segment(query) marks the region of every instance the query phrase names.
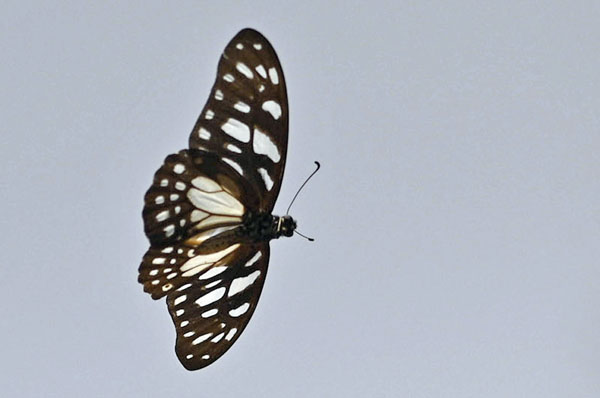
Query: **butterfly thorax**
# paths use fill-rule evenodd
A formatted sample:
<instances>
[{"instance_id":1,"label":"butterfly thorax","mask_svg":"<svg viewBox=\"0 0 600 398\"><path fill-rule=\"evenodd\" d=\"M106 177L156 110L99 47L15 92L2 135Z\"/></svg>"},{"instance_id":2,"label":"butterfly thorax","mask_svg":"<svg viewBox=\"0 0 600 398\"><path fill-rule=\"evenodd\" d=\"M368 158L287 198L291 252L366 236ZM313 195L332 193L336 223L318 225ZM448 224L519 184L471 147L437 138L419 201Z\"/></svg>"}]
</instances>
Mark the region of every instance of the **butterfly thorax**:
<instances>
[{"instance_id":1,"label":"butterfly thorax","mask_svg":"<svg viewBox=\"0 0 600 398\"><path fill-rule=\"evenodd\" d=\"M291 216L287 215L280 217L264 212L249 212L245 214L242 226L238 230L239 234L244 237L250 238L253 242L268 241L278 238L282 236L291 237L296 227L296 222Z\"/></svg>"}]
</instances>

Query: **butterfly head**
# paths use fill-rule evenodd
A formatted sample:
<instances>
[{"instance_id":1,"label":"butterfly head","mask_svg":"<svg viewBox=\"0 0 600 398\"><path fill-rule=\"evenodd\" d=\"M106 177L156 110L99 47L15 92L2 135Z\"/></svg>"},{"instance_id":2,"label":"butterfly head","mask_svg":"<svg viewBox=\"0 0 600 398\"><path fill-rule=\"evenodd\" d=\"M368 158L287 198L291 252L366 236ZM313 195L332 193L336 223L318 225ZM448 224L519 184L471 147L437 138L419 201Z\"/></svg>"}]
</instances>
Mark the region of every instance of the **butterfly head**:
<instances>
[{"instance_id":1,"label":"butterfly head","mask_svg":"<svg viewBox=\"0 0 600 398\"><path fill-rule=\"evenodd\" d=\"M277 229L276 233L278 237L282 235L287 237L291 237L296 229L297 225L296 221L289 215L286 215L279 218L277 225Z\"/></svg>"}]
</instances>

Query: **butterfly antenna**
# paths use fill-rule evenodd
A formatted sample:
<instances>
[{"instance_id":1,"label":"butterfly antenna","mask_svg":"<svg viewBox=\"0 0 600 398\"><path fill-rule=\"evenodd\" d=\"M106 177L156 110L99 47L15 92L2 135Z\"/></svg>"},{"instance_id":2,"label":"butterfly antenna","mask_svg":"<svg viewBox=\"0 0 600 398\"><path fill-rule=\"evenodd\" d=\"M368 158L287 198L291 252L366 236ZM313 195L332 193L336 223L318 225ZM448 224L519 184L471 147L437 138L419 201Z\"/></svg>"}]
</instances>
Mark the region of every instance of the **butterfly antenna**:
<instances>
[{"instance_id":1,"label":"butterfly antenna","mask_svg":"<svg viewBox=\"0 0 600 398\"><path fill-rule=\"evenodd\" d=\"M320 168L320 164L318 161L314 161L317 167L316 168L305 181L300 187L293 198L286 212L286 215L289 215L289 211L291 207L298 195L302 189L306 184Z\"/></svg>"},{"instance_id":2,"label":"butterfly antenna","mask_svg":"<svg viewBox=\"0 0 600 398\"><path fill-rule=\"evenodd\" d=\"M312 242L316 239L313 238L309 238L311 237L306 236L298 231L296 230L294 230L294 233L298 234L299 236L303 237L309 241Z\"/></svg>"}]
</instances>

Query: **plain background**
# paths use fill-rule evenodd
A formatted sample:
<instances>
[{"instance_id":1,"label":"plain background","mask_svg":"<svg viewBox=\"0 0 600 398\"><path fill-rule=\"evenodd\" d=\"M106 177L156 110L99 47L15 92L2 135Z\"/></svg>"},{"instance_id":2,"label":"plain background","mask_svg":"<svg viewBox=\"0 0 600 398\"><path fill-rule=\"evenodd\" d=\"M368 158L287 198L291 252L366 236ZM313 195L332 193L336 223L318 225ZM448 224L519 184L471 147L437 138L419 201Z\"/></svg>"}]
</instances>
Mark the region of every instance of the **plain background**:
<instances>
[{"instance_id":1,"label":"plain background","mask_svg":"<svg viewBox=\"0 0 600 398\"><path fill-rule=\"evenodd\" d=\"M494 397L600 397L600 178L600 5L591 1L469 1L273 2L130 1L80 2L4 1L0 18L1 235L0 384L5 397ZM288 84L291 123L287 170L276 211L281 214L317 159L324 167L300 196L292 211L301 231L318 239L312 244L298 238L273 241L269 274L258 309L243 336L224 357L208 368L190 374L174 357L174 330L164 302L153 302L136 281L138 265L147 246L141 219L143 196L164 157L183 148L213 83L218 59L226 43L243 27L257 28L272 42L281 59Z\"/></svg>"}]
</instances>

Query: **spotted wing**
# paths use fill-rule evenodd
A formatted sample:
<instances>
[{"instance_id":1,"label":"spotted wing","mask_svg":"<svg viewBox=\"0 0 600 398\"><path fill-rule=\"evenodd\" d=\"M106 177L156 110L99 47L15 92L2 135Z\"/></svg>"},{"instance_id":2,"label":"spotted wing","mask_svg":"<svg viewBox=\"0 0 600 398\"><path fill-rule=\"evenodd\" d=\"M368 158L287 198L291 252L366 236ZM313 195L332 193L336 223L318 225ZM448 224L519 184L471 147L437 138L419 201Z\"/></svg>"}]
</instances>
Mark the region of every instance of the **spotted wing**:
<instances>
[{"instance_id":1,"label":"spotted wing","mask_svg":"<svg viewBox=\"0 0 600 398\"><path fill-rule=\"evenodd\" d=\"M248 184L238 183L235 172L214 157L206 156L202 158L191 155L190 151L184 150L166 157L163 165L155 174L152 186L146 193L143 214L145 232L152 246L160 247L217 228L240 225L247 208L255 208L257 204Z\"/></svg>"},{"instance_id":2,"label":"spotted wing","mask_svg":"<svg viewBox=\"0 0 600 398\"><path fill-rule=\"evenodd\" d=\"M190 136L189 146L200 154L218 154L222 160L238 173L238 178L250 182L258 196L259 206L256 210L271 212L280 189L286 158L288 134L288 103L284 75L276 53L266 38L253 29L244 29L237 34L226 47L219 61L216 79L209 98Z\"/></svg>"},{"instance_id":3,"label":"spotted wing","mask_svg":"<svg viewBox=\"0 0 600 398\"><path fill-rule=\"evenodd\" d=\"M225 353L237 339L246 326L256 307L264 282L268 266L269 252L268 243L247 245L233 245L233 250L222 259L191 278L167 296L167 304L177 332L176 353L180 361L187 370L194 370L202 368L212 363Z\"/></svg>"}]
</instances>

